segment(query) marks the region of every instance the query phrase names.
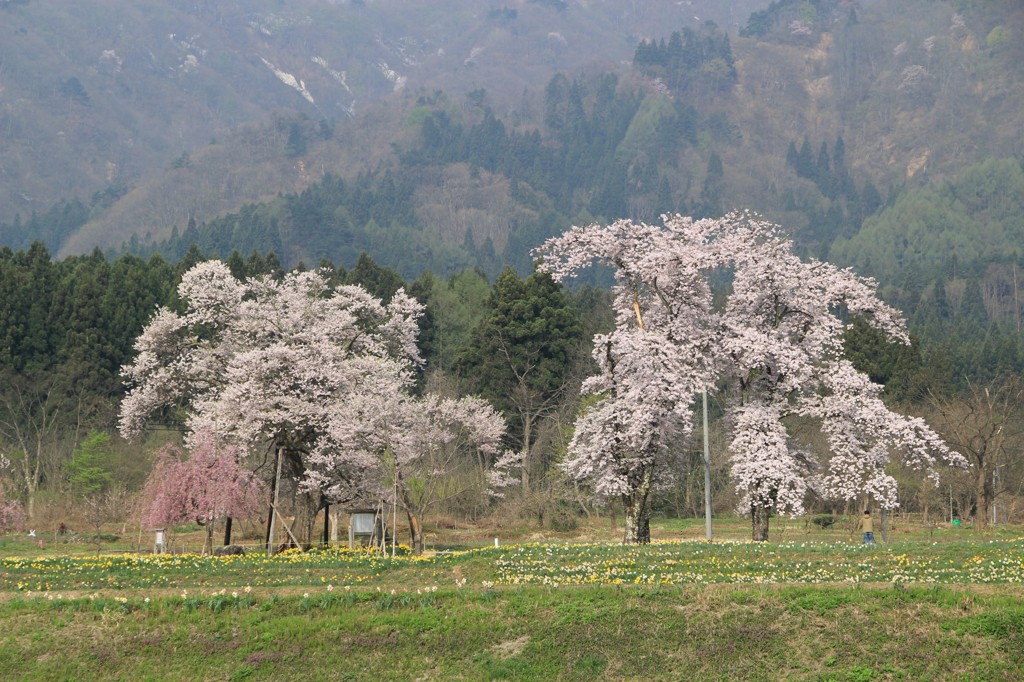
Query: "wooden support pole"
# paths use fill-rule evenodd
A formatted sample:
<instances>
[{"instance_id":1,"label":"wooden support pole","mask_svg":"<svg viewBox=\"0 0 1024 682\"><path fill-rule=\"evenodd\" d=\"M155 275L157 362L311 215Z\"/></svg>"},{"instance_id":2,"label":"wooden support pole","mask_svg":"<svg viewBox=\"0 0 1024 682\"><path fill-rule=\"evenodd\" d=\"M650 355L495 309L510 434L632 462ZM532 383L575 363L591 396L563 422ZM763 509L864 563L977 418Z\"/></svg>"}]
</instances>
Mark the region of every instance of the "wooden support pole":
<instances>
[{"instance_id":1,"label":"wooden support pole","mask_svg":"<svg viewBox=\"0 0 1024 682\"><path fill-rule=\"evenodd\" d=\"M326 547L329 543L330 515L330 505L329 503L324 506L324 523L322 539L322 545Z\"/></svg>"},{"instance_id":2,"label":"wooden support pole","mask_svg":"<svg viewBox=\"0 0 1024 682\"><path fill-rule=\"evenodd\" d=\"M275 507L274 510L275 515L280 519L281 524L285 530L287 534L296 547L301 547L300 543L292 532L286 520Z\"/></svg>"}]
</instances>

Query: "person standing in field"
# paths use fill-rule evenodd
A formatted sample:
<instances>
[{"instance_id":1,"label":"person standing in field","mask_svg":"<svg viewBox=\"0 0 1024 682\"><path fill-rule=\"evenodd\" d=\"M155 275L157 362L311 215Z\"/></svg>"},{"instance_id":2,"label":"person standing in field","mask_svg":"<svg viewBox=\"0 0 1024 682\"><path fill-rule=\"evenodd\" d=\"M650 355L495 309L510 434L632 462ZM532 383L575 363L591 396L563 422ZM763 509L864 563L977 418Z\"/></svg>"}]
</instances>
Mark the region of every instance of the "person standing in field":
<instances>
[{"instance_id":1,"label":"person standing in field","mask_svg":"<svg viewBox=\"0 0 1024 682\"><path fill-rule=\"evenodd\" d=\"M861 526L863 533L863 543L866 544L874 545L873 528L873 522L870 511L869 509L865 509L861 524Z\"/></svg>"}]
</instances>

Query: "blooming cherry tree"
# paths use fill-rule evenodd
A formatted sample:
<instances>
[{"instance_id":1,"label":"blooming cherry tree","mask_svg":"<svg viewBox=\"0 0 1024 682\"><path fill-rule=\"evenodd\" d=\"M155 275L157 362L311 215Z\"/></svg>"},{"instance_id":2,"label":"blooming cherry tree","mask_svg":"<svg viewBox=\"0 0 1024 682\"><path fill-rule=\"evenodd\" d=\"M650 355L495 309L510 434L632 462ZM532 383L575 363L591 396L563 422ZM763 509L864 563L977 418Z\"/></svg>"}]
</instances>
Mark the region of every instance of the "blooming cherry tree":
<instances>
[{"instance_id":1,"label":"blooming cherry tree","mask_svg":"<svg viewBox=\"0 0 1024 682\"><path fill-rule=\"evenodd\" d=\"M923 422L892 414L879 399L878 389L843 359L843 332L848 316L860 316L895 340L906 343L909 339L899 313L876 298L873 282L822 261L802 262L775 225L736 212L715 220L666 215L663 225L654 226L623 220L608 226L578 227L545 243L535 254L554 277L564 279L595 262L615 268L616 331L597 340L595 354L602 374L583 388L599 395L598 408L580 417L565 468L573 477L592 480L598 493L621 495L625 504L660 474L651 444L668 436L687 437L692 430L691 396L705 387L725 386L726 423L731 427L731 471L752 519L754 539L766 540L770 514L802 512L805 493L816 482L824 493L850 498L868 492L885 508L895 506L894 483L883 471L891 455L901 454L910 465L931 469L938 457L953 465L965 465ZM784 421L790 414L818 417L834 450L822 475L816 475L812 459L793 445ZM638 477L623 477L623 462L632 470L652 469ZM635 525L643 519L642 501L632 509ZM626 542L645 541L642 530L632 536L627 528ZM629 365L610 359L637 355ZM646 435L648 440L624 436L632 430Z\"/></svg>"},{"instance_id":2,"label":"blooming cherry tree","mask_svg":"<svg viewBox=\"0 0 1024 682\"><path fill-rule=\"evenodd\" d=\"M693 252L673 261L657 262L658 254L668 254L673 247L671 233L657 227L622 220L607 227L575 228L562 237L550 240L535 254L543 258L541 267L562 280L594 262L614 267L617 281L614 293L616 328L611 334L595 337L593 356L601 372L584 383L583 391L598 396L598 401L579 418L564 469L577 480L591 480L599 496L620 498L625 510L624 542L631 543L650 541L647 500L654 487L669 480L672 473L663 465L671 442L689 437L694 427L690 407L692 396L714 378L707 351L713 341L713 330L707 321L712 307L712 290L702 273L706 256ZM697 239L706 225L689 222L683 226ZM650 277L656 269L661 276Z\"/></svg>"},{"instance_id":3,"label":"blooming cherry tree","mask_svg":"<svg viewBox=\"0 0 1024 682\"><path fill-rule=\"evenodd\" d=\"M14 529L18 530L22 529L25 519L25 514L23 506L13 495L12 486L2 475L11 465L10 459L0 453L0 530Z\"/></svg>"},{"instance_id":4,"label":"blooming cherry tree","mask_svg":"<svg viewBox=\"0 0 1024 682\"><path fill-rule=\"evenodd\" d=\"M480 485L509 483L509 477L491 467L497 459L508 469L515 461L497 451L505 427L502 419L486 402L473 398L412 397L412 369L420 360L416 346L417 319L423 307L400 289L386 306L358 286L330 287L323 272L291 273L279 281L267 277L238 282L223 263L213 261L198 265L184 275L179 290L186 311L160 310L136 342L139 357L123 371L132 388L122 404L120 427L127 438L139 433L158 411L182 407L189 432L232 443L250 452L269 450L288 460L288 477L298 482L297 491L317 500L312 512L324 504L394 494L408 516L415 546L423 548L419 518L430 505L456 494L453 474L474 463L471 474ZM304 541L311 537L313 514L308 515Z\"/></svg>"},{"instance_id":5,"label":"blooming cherry tree","mask_svg":"<svg viewBox=\"0 0 1024 682\"><path fill-rule=\"evenodd\" d=\"M158 528L193 520L206 528L207 533L204 551L211 546L214 523L221 518L243 518L255 515L260 509L265 498L265 486L253 473L242 466L243 451L237 446L218 444L210 431L204 431L196 435L187 459L178 447L166 446L157 455L156 464L139 496L143 503L141 523L152 528Z\"/></svg>"},{"instance_id":6,"label":"blooming cherry tree","mask_svg":"<svg viewBox=\"0 0 1024 682\"><path fill-rule=\"evenodd\" d=\"M647 499L655 488L668 482L665 462L671 442L689 437L693 427L689 412L689 399L696 387L685 379L685 370L668 371L679 357L661 334L640 330L619 330L595 338L595 358L601 370L600 374L587 380L583 387L585 392L600 396L597 402L581 415L569 446L570 458L564 465L567 472L576 479L592 479L597 494L603 497L617 497L622 501L625 515L624 538L626 542L650 542Z\"/></svg>"},{"instance_id":7,"label":"blooming cherry tree","mask_svg":"<svg viewBox=\"0 0 1024 682\"><path fill-rule=\"evenodd\" d=\"M181 313L161 308L136 341L137 359L122 370L131 389L121 405L120 428L125 437L137 436L162 411L184 409L184 421L192 434L207 431L250 452L265 450L279 454L286 462L290 479L305 476L306 458L315 443L321 451L328 447L330 422L337 405L364 399L366 389L381 380L408 384L410 370L420 359L415 345L420 304L400 290L386 306L356 285L331 287L324 272L292 272L279 281L266 277L237 281L224 263L213 261L200 263L184 274L178 290L185 309ZM309 513L305 536L311 536L313 513ZM310 501L313 512L321 502Z\"/></svg>"}]
</instances>

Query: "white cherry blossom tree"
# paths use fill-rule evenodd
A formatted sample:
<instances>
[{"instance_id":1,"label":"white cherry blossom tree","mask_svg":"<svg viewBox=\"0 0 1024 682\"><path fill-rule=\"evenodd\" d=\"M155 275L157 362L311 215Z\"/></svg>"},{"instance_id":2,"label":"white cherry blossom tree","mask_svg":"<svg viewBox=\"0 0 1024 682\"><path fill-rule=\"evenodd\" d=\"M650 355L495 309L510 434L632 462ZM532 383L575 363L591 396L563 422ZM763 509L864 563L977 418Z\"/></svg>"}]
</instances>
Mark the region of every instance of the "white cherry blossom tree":
<instances>
[{"instance_id":1,"label":"white cherry blossom tree","mask_svg":"<svg viewBox=\"0 0 1024 682\"><path fill-rule=\"evenodd\" d=\"M184 312L161 308L136 341L137 359L122 370L130 391L121 405L120 428L124 437L135 437L155 418L166 418L168 411L180 410L189 433L210 432L219 440L235 443L250 452L266 451L284 458L290 480L304 477L309 454L315 443L321 452L328 447L331 420L337 406L365 399L365 387L381 379L409 386L409 371L420 359L415 345L420 304L400 290L386 306L357 286L330 286L324 272L292 272L279 281L265 277L237 281L221 261L202 262L184 274L178 290ZM309 500L308 528L303 529L306 541L312 533L312 519L321 500Z\"/></svg>"},{"instance_id":2,"label":"white cherry blossom tree","mask_svg":"<svg viewBox=\"0 0 1024 682\"><path fill-rule=\"evenodd\" d=\"M625 541L645 542L645 488L658 477L670 475L654 455L669 437L687 437L692 431L691 397L703 388L721 387L732 438L730 443L731 469L745 511L751 514L754 540L767 540L770 515L802 512L806 490L815 483L826 494L849 498L869 493L883 509L896 506L894 482L883 471L891 455L903 456L909 464L931 470L937 458L962 467L966 460L949 450L923 422L894 415L879 399L878 389L843 359L843 332L847 320L858 315L896 341L909 342L900 314L877 298L873 282L822 261L802 262L776 226L738 212L714 220L665 215L663 226L618 221L608 226L577 227L545 244L534 253L553 276L562 280L597 262L615 270L616 331L595 341L595 356L602 373L583 388L600 396L597 406L579 418L565 468L573 477L591 481L599 494L620 496L632 516ZM834 450L820 472L811 457L795 446L785 425L791 414L818 417Z\"/></svg>"}]
</instances>

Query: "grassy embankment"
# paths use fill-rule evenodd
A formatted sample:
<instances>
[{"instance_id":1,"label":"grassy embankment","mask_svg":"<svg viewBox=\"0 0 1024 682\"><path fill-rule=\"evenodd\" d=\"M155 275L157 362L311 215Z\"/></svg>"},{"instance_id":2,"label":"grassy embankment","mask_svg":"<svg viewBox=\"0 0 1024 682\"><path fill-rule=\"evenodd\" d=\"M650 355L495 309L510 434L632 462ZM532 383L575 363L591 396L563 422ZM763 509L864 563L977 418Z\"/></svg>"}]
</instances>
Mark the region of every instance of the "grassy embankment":
<instances>
[{"instance_id":1,"label":"grassy embankment","mask_svg":"<svg viewBox=\"0 0 1024 682\"><path fill-rule=\"evenodd\" d=\"M422 557L385 558L341 550L225 558L133 555L69 556L54 550L35 557L12 539L0 544L0 677L1 679L251 679L255 680L504 679L753 679L864 680L1021 679L1024 662L1024 530L1005 528L984 536L962 531L896 533L890 546L862 547L846 531L796 531L782 541L759 545L738 541L666 541L642 548L564 541L533 542ZM655 536L695 536L696 524L665 524Z\"/></svg>"}]
</instances>

